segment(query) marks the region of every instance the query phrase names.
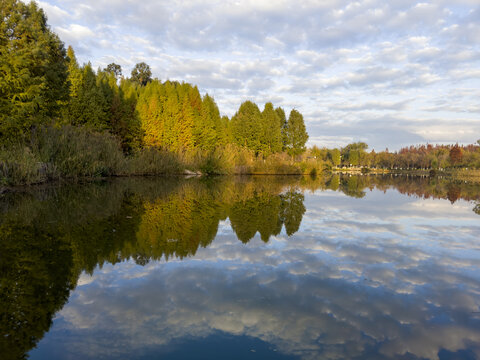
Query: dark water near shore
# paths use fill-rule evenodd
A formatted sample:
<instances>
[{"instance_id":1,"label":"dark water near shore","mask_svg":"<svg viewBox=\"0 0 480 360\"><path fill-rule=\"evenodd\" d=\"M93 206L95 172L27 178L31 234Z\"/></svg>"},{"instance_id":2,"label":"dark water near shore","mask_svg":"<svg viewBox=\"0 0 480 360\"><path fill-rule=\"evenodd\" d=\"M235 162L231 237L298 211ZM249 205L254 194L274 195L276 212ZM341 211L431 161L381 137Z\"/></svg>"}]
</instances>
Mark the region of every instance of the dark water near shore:
<instances>
[{"instance_id":1,"label":"dark water near shore","mask_svg":"<svg viewBox=\"0 0 480 360\"><path fill-rule=\"evenodd\" d=\"M37 188L0 196L0 359L330 359L480 359L480 185L427 178L334 176L330 178L260 177L202 179L119 179L107 182Z\"/></svg>"}]
</instances>

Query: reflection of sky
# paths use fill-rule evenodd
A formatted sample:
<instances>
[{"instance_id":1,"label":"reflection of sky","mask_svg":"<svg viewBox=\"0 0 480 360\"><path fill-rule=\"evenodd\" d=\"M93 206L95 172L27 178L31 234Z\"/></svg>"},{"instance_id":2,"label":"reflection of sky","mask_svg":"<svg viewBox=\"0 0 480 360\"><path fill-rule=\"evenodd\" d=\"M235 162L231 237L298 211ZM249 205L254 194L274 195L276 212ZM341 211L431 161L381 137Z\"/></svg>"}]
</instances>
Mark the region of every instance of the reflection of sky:
<instances>
[{"instance_id":1,"label":"reflection of sky","mask_svg":"<svg viewBox=\"0 0 480 360\"><path fill-rule=\"evenodd\" d=\"M395 191L381 192L374 190L360 200L330 191L305 194L306 211L299 232L289 238L283 233L264 244L258 235L246 246L236 239L227 220L220 223L216 240L207 248L200 248L195 257L181 261L152 262L143 267L130 262L105 266L90 276L82 274L77 288L64 308L57 316L51 330L31 354L33 359L61 354L60 358L129 358L153 351L175 351L175 343L211 338L218 332L258 339L269 344L283 354L309 359L320 358L427 358L436 359L454 353L463 358L480 358L480 241L480 218L471 211L472 203L458 201L453 206L446 200L424 200L404 196Z\"/></svg>"}]
</instances>

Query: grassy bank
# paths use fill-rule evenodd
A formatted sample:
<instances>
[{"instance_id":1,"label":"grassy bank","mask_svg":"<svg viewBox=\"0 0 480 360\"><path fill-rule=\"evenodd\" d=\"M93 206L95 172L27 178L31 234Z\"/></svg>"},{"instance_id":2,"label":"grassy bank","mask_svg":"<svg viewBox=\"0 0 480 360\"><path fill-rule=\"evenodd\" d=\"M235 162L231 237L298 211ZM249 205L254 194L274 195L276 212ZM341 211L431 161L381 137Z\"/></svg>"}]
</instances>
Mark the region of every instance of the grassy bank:
<instances>
[{"instance_id":1,"label":"grassy bank","mask_svg":"<svg viewBox=\"0 0 480 360\"><path fill-rule=\"evenodd\" d=\"M118 139L107 133L93 131L83 127L66 126L62 127L48 126L50 127L41 127L32 132L30 140L21 143L11 144L0 149L0 185L6 186L35 184L62 179L94 178L112 176L141 175L158 175L179 173L182 169L181 164L175 156L169 153L150 149L139 151L129 156L124 156Z\"/></svg>"},{"instance_id":2,"label":"grassy bank","mask_svg":"<svg viewBox=\"0 0 480 360\"><path fill-rule=\"evenodd\" d=\"M296 160L284 153L280 153L272 154L267 157L255 154L255 152L233 144L227 144L226 146L207 152L194 152L181 155L182 162L188 170L197 171L206 175L293 175L310 174L314 175L321 172L325 169L323 162L311 160Z\"/></svg>"},{"instance_id":3,"label":"grassy bank","mask_svg":"<svg viewBox=\"0 0 480 360\"><path fill-rule=\"evenodd\" d=\"M322 163L317 161L295 161L286 154L274 154L264 158L247 149L231 144L209 151L170 152L152 148L144 148L127 155L123 153L118 139L109 133L94 131L85 127L63 126L44 126L33 130L29 139L21 143L16 143L0 148L0 187L36 184L64 179L73 180L114 176L143 176L176 175L190 173L208 175L250 175L268 174L283 175L316 174L323 171Z\"/></svg>"}]
</instances>

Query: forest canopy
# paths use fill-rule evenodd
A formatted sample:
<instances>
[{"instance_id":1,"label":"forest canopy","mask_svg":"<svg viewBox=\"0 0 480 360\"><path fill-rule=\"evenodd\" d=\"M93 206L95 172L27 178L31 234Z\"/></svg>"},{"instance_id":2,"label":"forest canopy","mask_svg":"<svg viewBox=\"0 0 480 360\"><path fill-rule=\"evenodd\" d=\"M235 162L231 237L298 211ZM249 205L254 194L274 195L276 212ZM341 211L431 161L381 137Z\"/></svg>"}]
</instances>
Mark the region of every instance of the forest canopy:
<instances>
[{"instance_id":1,"label":"forest canopy","mask_svg":"<svg viewBox=\"0 0 480 360\"><path fill-rule=\"evenodd\" d=\"M29 5L17 0L4 0L0 6L1 17L6 20L0 24L0 140L3 145L26 140L36 126L53 122L65 125L84 126L100 131L108 131L120 139L123 149L127 154L139 148L154 147L174 152L196 150L208 151L230 143L239 145L264 156L287 150L293 155L303 153L308 136L301 114L293 109L288 122L285 118L285 111L268 102L262 113L252 101L245 101L232 119L222 115L213 97L206 94L202 96L196 86L175 81L162 81L152 77L151 67L143 61L135 65L129 77L123 77L120 65L112 63L102 70L95 71L90 63L79 65L72 47L66 51L63 43L49 28L45 13L33 1Z\"/></svg>"},{"instance_id":2,"label":"forest canopy","mask_svg":"<svg viewBox=\"0 0 480 360\"><path fill-rule=\"evenodd\" d=\"M128 77L123 73L121 65L113 62L102 69L94 69L90 63L80 64L71 45L67 50L64 44L48 25L45 13L35 2L25 3L18 0L3 0L0 4L0 15L3 20L0 24L0 184L19 184L39 182L62 177L119 175L132 174L136 175L174 173L190 168L206 173L262 173L287 174L310 173L344 167L395 169L413 169L480 168L480 147L476 144L466 146L456 145L421 145L402 149L397 152L367 150L369 146L363 142L354 142L341 148L329 149L314 146L307 151L306 144L309 137L303 116L296 108L288 112L268 101L262 108L251 100L244 100L231 118L222 114L214 98L208 94L201 94L197 86L188 83L155 78L149 65L145 62L136 63ZM127 163L136 156L139 161Z\"/></svg>"}]
</instances>

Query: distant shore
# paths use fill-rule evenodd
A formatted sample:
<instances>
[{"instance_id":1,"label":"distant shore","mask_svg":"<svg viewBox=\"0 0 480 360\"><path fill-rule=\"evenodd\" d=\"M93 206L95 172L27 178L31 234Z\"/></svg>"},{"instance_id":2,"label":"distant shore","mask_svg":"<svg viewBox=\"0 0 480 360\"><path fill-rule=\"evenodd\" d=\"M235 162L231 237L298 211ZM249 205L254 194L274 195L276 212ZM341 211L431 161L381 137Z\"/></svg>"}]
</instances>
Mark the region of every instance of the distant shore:
<instances>
[{"instance_id":1,"label":"distant shore","mask_svg":"<svg viewBox=\"0 0 480 360\"><path fill-rule=\"evenodd\" d=\"M415 176L428 176L433 177L438 176L450 178L457 180L473 181L480 182L480 169L459 168L437 169L402 169L398 168L394 169L388 169L364 167L344 167L342 168L336 168L332 169L332 173L364 175L373 174L384 174Z\"/></svg>"}]
</instances>

